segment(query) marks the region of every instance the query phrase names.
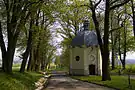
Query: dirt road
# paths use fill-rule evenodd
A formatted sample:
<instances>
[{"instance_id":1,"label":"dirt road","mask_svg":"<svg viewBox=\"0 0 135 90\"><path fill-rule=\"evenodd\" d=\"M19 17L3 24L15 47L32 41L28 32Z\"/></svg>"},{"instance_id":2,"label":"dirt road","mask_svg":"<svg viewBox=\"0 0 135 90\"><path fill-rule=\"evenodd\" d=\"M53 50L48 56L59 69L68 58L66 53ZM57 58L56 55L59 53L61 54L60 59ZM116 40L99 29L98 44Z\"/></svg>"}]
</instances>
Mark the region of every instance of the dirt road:
<instances>
[{"instance_id":1,"label":"dirt road","mask_svg":"<svg viewBox=\"0 0 135 90\"><path fill-rule=\"evenodd\" d=\"M47 88L43 89L46 90L115 90L113 89L112 89L105 87L93 84L85 82L84 82L77 80L71 78L64 75L54 75L54 76L50 78Z\"/></svg>"}]
</instances>

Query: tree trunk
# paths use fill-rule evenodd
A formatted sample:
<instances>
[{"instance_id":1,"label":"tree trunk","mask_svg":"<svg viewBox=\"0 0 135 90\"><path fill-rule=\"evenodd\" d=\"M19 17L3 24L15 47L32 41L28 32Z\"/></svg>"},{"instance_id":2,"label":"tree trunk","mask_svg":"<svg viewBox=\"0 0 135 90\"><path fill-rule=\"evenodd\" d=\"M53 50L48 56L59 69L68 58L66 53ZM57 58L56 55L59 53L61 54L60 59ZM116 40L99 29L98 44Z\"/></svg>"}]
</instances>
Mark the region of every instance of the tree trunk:
<instances>
[{"instance_id":1,"label":"tree trunk","mask_svg":"<svg viewBox=\"0 0 135 90\"><path fill-rule=\"evenodd\" d=\"M126 54L127 50L125 49L127 49L126 42L127 44L126 38L127 40L127 34L126 21L127 17L125 15L124 26L124 51L122 64L123 68L123 71L125 69L126 59ZM125 8L125 14L126 12L126 6Z\"/></svg>"},{"instance_id":2,"label":"tree trunk","mask_svg":"<svg viewBox=\"0 0 135 90\"><path fill-rule=\"evenodd\" d=\"M124 40L124 51L122 63L123 71L125 69L126 59L126 40ZM126 37L126 35L124 35L125 37ZM126 39L126 38L125 38L125 39Z\"/></svg>"},{"instance_id":3,"label":"tree trunk","mask_svg":"<svg viewBox=\"0 0 135 90\"><path fill-rule=\"evenodd\" d=\"M11 37L11 35L8 39L8 44L6 58L5 56L7 63L7 71L5 72L9 73L12 73L12 68L14 56L16 45L18 36Z\"/></svg>"},{"instance_id":4,"label":"tree trunk","mask_svg":"<svg viewBox=\"0 0 135 90\"><path fill-rule=\"evenodd\" d=\"M1 41L0 45L2 54L2 70L5 71L7 70L6 62L7 63L5 59L6 55L6 49L5 45L2 31L2 26L0 21L0 43Z\"/></svg>"},{"instance_id":5,"label":"tree trunk","mask_svg":"<svg viewBox=\"0 0 135 90\"><path fill-rule=\"evenodd\" d=\"M133 17L132 15L133 21L133 32L135 37L135 13L134 6L135 8L134 4L134 0L131 0L131 3L132 7L131 5L132 13Z\"/></svg>"},{"instance_id":6,"label":"tree trunk","mask_svg":"<svg viewBox=\"0 0 135 90\"><path fill-rule=\"evenodd\" d=\"M12 73L12 68L14 56L16 45L19 33L20 33L20 29L16 27L17 23L16 17L15 16L11 16L13 17L11 21L11 22L10 24L8 20L7 23L8 21L7 26L7 30L8 34L7 32L8 36L8 40L7 51L5 59L7 63L7 66L6 64L7 68L7 72L6 70L7 73ZM13 26L12 23L15 23ZM15 31L17 32L14 32Z\"/></svg>"},{"instance_id":7,"label":"tree trunk","mask_svg":"<svg viewBox=\"0 0 135 90\"><path fill-rule=\"evenodd\" d=\"M112 35L116 32L112 33L114 32L111 32L111 40L112 44L111 42L111 47L112 51L111 49L112 53L111 56L112 54L111 59L112 63L111 61L112 65L112 70L116 69L115 68L115 56L114 52L115 54L114 50L115 52L114 48L115 50L114 39L115 37ZM114 18L113 14L114 12L112 10L110 18L111 20L111 25L110 23L111 29L112 31L113 27L113 18Z\"/></svg>"},{"instance_id":8,"label":"tree trunk","mask_svg":"<svg viewBox=\"0 0 135 90\"><path fill-rule=\"evenodd\" d=\"M31 59L32 57L31 61L32 59L31 63L32 61L31 66L31 71L35 71L36 59L36 52L35 48L32 48Z\"/></svg>"},{"instance_id":9,"label":"tree trunk","mask_svg":"<svg viewBox=\"0 0 135 90\"><path fill-rule=\"evenodd\" d=\"M111 0L106 0L105 11L104 27L104 39L103 37L104 43L103 55L102 66L102 73L103 73L102 77L102 81L111 80L110 76L109 67L109 18L110 4L109 5L110 1Z\"/></svg>"},{"instance_id":10,"label":"tree trunk","mask_svg":"<svg viewBox=\"0 0 135 90\"><path fill-rule=\"evenodd\" d=\"M25 51L23 56L23 60L21 66L20 72L24 72L25 71L25 67L27 62L27 59L29 55L32 45L32 32L33 31L29 30L29 37L27 43L27 47Z\"/></svg>"},{"instance_id":11,"label":"tree trunk","mask_svg":"<svg viewBox=\"0 0 135 90\"><path fill-rule=\"evenodd\" d=\"M44 55L42 52L42 57L41 66L41 70L44 71L45 69L45 62L43 54Z\"/></svg>"},{"instance_id":12,"label":"tree trunk","mask_svg":"<svg viewBox=\"0 0 135 90\"><path fill-rule=\"evenodd\" d=\"M36 53L36 59L35 57L36 62L35 66L35 70L37 73L40 69L40 64L41 64L40 60L41 62L39 52L40 40L37 46Z\"/></svg>"},{"instance_id":13,"label":"tree trunk","mask_svg":"<svg viewBox=\"0 0 135 90\"><path fill-rule=\"evenodd\" d=\"M36 50L36 56L35 61L36 59L35 71L39 71L40 70L40 66L41 62L39 52L40 44L40 40L39 38L38 44Z\"/></svg>"},{"instance_id":14,"label":"tree trunk","mask_svg":"<svg viewBox=\"0 0 135 90\"><path fill-rule=\"evenodd\" d=\"M7 51L5 59L7 62L7 71L5 72L10 73L12 73L12 68L14 56L16 45L19 33L20 33L20 30L17 29L20 29L16 27L17 23L16 17L14 15L11 17L13 17L11 21L11 23L9 23L10 21L8 16L7 19L8 17L7 22L8 22L7 25L7 30L8 34L7 32L8 36L8 42ZM13 26L12 23L15 23ZM15 32L13 31L18 30Z\"/></svg>"},{"instance_id":15,"label":"tree trunk","mask_svg":"<svg viewBox=\"0 0 135 90\"><path fill-rule=\"evenodd\" d=\"M40 66L41 71L44 71L45 69L45 59L44 58L45 56L42 50L41 55L42 53L41 58L41 68ZM43 12L42 25L41 23L41 28L45 30L44 26L45 22L45 16Z\"/></svg>"},{"instance_id":16,"label":"tree trunk","mask_svg":"<svg viewBox=\"0 0 135 90\"><path fill-rule=\"evenodd\" d=\"M96 16L95 8L93 6L91 9L92 13L92 17L95 27L98 40L98 42L100 46L101 53L102 57L102 79L103 81L112 79L110 78L109 67L109 51L108 44L109 44L108 40L109 36L108 38L109 34L108 31L106 30L109 30L109 26L107 24L110 24L109 23L109 17L108 14L109 16L109 11L106 12L106 17L105 21L106 21L108 22L104 25L106 26L107 25L107 27L105 29L107 32L104 33L108 35L105 35L105 39L104 37L105 41L103 46L103 44L102 39L100 34L99 23ZM106 57L107 54L107 59Z\"/></svg>"},{"instance_id":17,"label":"tree trunk","mask_svg":"<svg viewBox=\"0 0 135 90\"><path fill-rule=\"evenodd\" d=\"M103 55L103 44L102 39L100 34L99 23L96 16L95 9L93 7L92 12L92 17L95 27L98 40L99 46L100 44L101 55Z\"/></svg>"},{"instance_id":18,"label":"tree trunk","mask_svg":"<svg viewBox=\"0 0 135 90\"><path fill-rule=\"evenodd\" d=\"M126 64L124 60L122 62L122 68L124 71L125 67Z\"/></svg>"},{"instance_id":19,"label":"tree trunk","mask_svg":"<svg viewBox=\"0 0 135 90\"><path fill-rule=\"evenodd\" d=\"M122 61L121 54L121 45L120 47L121 38L120 40L121 35L119 30L119 41L118 39L119 43L118 50L119 51L120 61Z\"/></svg>"},{"instance_id":20,"label":"tree trunk","mask_svg":"<svg viewBox=\"0 0 135 90\"><path fill-rule=\"evenodd\" d=\"M36 57L34 58L35 62L35 68L34 66L35 71L39 71L40 67L40 62L41 64L40 59L39 51L40 47L40 39L41 41L40 36L40 30L38 34L39 36L37 43L38 41L35 52ZM37 12L36 21L36 26L40 25L39 24L40 10L40 8Z\"/></svg>"},{"instance_id":21,"label":"tree trunk","mask_svg":"<svg viewBox=\"0 0 135 90\"><path fill-rule=\"evenodd\" d=\"M112 46L112 58L111 56L112 62L112 70L116 69L115 68L115 61L114 50L115 52L114 47L114 42L112 32L111 34Z\"/></svg>"},{"instance_id":22,"label":"tree trunk","mask_svg":"<svg viewBox=\"0 0 135 90\"><path fill-rule=\"evenodd\" d=\"M35 55L35 50L32 46L31 53L31 63L30 70L33 71L34 71L35 63L35 57L36 53Z\"/></svg>"},{"instance_id":23,"label":"tree trunk","mask_svg":"<svg viewBox=\"0 0 135 90\"><path fill-rule=\"evenodd\" d=\"M115 68L115 64L114 57L114 49L112 52L112 70L116 69Z\"/></svg>"},{"instance_id":24,"label":"tree trunk","mask_svg":"<svg viewBox=\"0 0 135 90\"><path fill-rule=\"evenodd\" d=\"M26 65L27 61L27 59L29 55L32 45L32 27L33 21L31 19L30 23L29 36L27 42L27 47L23 55L23 60L21 65L20 72L24 72L25 70Z\"/></svg>"},{"instance_id":25,"label":"tree trunk","mask_svg":"<svg viewBox=\"0 0 135 90\"><path fill-rule=\"evenodd\" d=\"M32 58L32 53L30 49L29 59L27 67L27 71L31 71Z\"/></svg>"}]
</instances>

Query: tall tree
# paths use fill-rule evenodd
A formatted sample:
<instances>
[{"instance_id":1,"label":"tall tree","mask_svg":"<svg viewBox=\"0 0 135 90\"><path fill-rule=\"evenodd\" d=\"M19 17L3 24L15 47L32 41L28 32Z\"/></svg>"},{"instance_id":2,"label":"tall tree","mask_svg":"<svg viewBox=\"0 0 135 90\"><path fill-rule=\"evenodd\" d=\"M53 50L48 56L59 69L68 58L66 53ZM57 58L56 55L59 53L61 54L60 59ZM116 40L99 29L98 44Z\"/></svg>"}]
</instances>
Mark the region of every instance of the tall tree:
<instances>
[{"instance_id":1,"label":"tall tree","mask_svg":"<svg viewBox=\"0 0 135 90\"><path fill-rule=\"evenodd\" d=\"M32 18L30 21L30 23L29 34L28 35L27 46L25 52L23 54L23 60L21 65L20 72L24 72L25 70L25 68L27 61L29 55L32 47L32 26L34 21L33 20Z\"/></svg>"},{"instance_id":2,"label":"tall tree","mask_svg":"<svg viewBox=\"0 0 135 90\"><path fill-rule=\"evenodd\" d=\"M112 79L110 78L109 67L109 20L110 6L110 0L106 0L105 5L105 12L104 27L104 35L103 42L104 40L103 54L102 59L103 57L102 64L102 71L103 75L102 73L102 79L103 81Z\"/></svg>"},{"instance_id":3,"label":"tall tree","mask_svg":"<svg viewBox=\"0 0 135 90\"><path fill-rule=\"evenodd\" d=\"M129 0L126 0L122 2L120 2L116 0L110 1L112 0L104 0L105 5L105 9L104 22L104 30L103 43L102 41L101 34L100 36L99 22L96 15L96 10L97 6L101 3L102 0L95 1L95 2L91 0L89 0L90 4L91 5L86 5L84 6L88 6L92 12L92 16L96 31L98 39L98 40L100 47L102 58L102 79L103 81L112 79L110 78L109 69L109 17L110 11L125 4L129 2Z\"/></svg>"}]
</instances>

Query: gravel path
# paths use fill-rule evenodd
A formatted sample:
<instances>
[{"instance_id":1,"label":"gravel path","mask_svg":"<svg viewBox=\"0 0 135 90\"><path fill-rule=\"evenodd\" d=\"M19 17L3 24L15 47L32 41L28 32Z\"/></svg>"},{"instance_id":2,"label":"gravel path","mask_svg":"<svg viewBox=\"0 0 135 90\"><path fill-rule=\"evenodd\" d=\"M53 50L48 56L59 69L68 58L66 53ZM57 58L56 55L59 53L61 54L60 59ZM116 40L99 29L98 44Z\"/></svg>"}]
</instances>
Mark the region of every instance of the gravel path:
<instances>
[{"instance_id":1,"label":"gravel path","mask_svg":"<svg viewBox=\"0 0 135 90\"><path fill-rule=\"evenodd\" d=\"M113 89L112 89L105 87L93 84L85 82L84 82L77 80L71 78L66 76L53 76L55 77L51 77L49 81L49 83L46 89L43 90L115 90Z\"/></svg>"}]
</instances>

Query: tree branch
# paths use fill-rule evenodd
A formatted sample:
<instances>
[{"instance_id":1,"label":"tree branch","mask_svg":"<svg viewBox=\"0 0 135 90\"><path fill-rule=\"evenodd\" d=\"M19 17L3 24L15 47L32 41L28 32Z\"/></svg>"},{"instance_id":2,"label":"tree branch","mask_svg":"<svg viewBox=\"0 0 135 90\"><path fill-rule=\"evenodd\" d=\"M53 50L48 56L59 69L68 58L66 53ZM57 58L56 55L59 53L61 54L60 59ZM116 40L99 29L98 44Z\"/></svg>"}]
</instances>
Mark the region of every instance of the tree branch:
<instances>
[{"instance_id":1,"label":"tree branch","mask_svg":"<svg viewBox=\"0 0 135 90\"><path fill-rule=\"evenodd\" d=\"M110 10L112 10L125 4L129 2L131 0L126 0L121 3L116 5L115 5L111 7L110 6Z\"/></svg>"},{"instance_id":2,"label":"tree branch","mask_svg":"<svg viewBox=\"0 0 135 90\"><path fill-rule=\"evenodd\" d=\"M115 0L115 1L110 2L110 6L111 5L117 2L119 0Z\"/></svg>"},{"instance_id":3,"label":"tree branch","mask_svg":"<svg viewBox=\"0 0 135 90\"><path fill-rule=\"evenodd\" d=\"M109 31L109 34L113 32L114 31L121 29L123 27L117 27L119 28L115 28Z\"/></svg>"},{"instance_id":4,"label":"tree branch","mask_svg":"<svg viewBox=\"0 0 135 90\"><path fill-rule=\"evenodd\" d=\"M99 0L94 6L95 8L99 5L102 0Z\"/></svg>"},{"instance_id":5,"label":"tree branch","mask_svg":"<svg viewBox=\"0 0 135 90\"><path fill-rule=\"evenodd\" d=\"M132 18L134 17L130 14L126 14L129 16Z\"/></svg>"},{"instance_id":6,"label":"tree branch","mask_svg":"<svg viewBox=\"0 0 135 90\"><path fill-rule=\"evenodd\" d=\"M91 0L89 0L91 8L90 6L91 11L92 10L96 9L95 8L93 5Z\"/></svg>"}]
</instances>

